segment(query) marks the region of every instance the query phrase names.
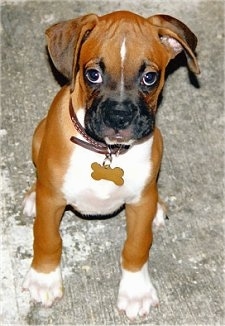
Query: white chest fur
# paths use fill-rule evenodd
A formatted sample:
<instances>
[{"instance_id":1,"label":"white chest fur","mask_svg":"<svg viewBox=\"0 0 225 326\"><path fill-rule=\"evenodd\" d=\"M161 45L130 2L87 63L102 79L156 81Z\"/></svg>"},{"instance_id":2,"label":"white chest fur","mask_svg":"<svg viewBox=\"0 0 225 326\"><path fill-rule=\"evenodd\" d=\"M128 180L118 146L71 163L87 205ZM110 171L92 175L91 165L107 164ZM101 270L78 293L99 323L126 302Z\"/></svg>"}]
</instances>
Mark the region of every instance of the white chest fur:
<instances>
[{"instance_id":1,"label":"white chest fur","mask_svg":"<svg viewBox=\"0 0 225 326\"><path fill-rule=\"evenodd\" d=\"M103 215L112 213L119 208L125 203L133 203L138 202L142 191L151 172L151 161L150 161L153 136L144 143L135 145L126 153L117 157L113 156L111 167L120 167L124 172L124 184L120 186L115 185L112 181L100 180L99 181L92 179L91 174L92 173L91 164L95 162L102 164L104 159L104 155L93 152L77 145L72 154L69 167L65 176L62 191L68 204L72 205L75 209L84 214L101 214Z\"/></svg>"}]
</instances>

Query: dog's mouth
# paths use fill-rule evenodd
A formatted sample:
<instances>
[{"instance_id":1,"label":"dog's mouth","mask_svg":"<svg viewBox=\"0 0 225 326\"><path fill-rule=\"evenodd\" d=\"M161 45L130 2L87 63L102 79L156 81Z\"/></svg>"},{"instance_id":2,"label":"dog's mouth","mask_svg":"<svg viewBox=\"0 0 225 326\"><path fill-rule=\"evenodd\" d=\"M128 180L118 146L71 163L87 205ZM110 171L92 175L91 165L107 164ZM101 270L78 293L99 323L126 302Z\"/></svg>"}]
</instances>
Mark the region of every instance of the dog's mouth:
<instances>
[{"instance_id":1,"label":"dog's mouth","mask_svg":"<svg viewBox=\"0 0 225 326\"><path fill-rule=\"evenodd\" d=\"M121 102L107 100L102 102L101 99L96 99L92 104L92 106L86 110L84 122L86 132L89 136L98 141L106 143L107 145L118 146L130 146L135 142L142 139L151 134L154 129L155 121L155 113L142 101L140 101L136 104L129 100Z\"/></svg>"},{"instance_id":2,"label":"dog's mouth","mask_svg":"<svg viewBox=\"0 0 225 326\"><path fill-rule=\"evenodd\" d=\"M130 147L130 145L120 144L110 144L108 145L109 151L110 152L120 153L120 152L125 150L125 151L129 149Z\"/></svg>"},{"instance_id":3,"label":"dog's mouth","mask_svg":"<svg viewBox=\"0 0 225 326\"><path fill-rule=\"evenodd\" d=\"M94 132L87 127L85 129L88 135L97 141L104 143L110 147L121 147L130 147L136 140L134 137L132 128L128 128L124 130L115 130L111 128L103 126L102 125L101 132L97 133L98 132Z\"/></svg>"},{"instance_id":4,"label":"dog's mouth","mask_svg":"<svg viewBox=\"0 0 225 326\"><path fill-rule=\"evenodd\" d=\"M108 132L106 136L102 138L93 136L92 132L88 132L82 125L79 120L73 108L72 101L70 100L69 108L70 116L75 128L84 139L84 140L80 139L80 138L75 136L71 136L70 140L74 143L88 149L98 153L107 155L110 154L114 154L118 155L124 153L129 149L132 142L123 137L128 136L123 133L116 132L112 130Z\"/></svg>"},{"instance_id":5,"label":"dog's mouth","mask_svg":"<svg viewBox=\"0 0 225 326\"><path fill-rule=\"evenodd\" d=\"M111 128L107 128L104 133L104 140L107 145L114 146L130 146L134 141L131 129L130 128L123 130L121 130L117 131Z\"/></svg>"}]
</instances>

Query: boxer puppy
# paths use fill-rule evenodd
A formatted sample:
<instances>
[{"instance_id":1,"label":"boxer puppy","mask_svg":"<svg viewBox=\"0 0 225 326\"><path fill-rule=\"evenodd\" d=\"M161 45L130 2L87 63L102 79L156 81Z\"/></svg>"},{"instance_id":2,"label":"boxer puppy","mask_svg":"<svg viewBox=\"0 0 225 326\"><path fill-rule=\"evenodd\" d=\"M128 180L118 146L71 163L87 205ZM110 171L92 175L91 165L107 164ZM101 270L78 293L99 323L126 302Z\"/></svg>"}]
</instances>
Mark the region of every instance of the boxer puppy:
<instances>
[{"instance_id":1,"label":"boxer puppy","mask_svg":"<svg viewBox=\"0 0 225 326\"><path fill-rule=\"evenodd\" d=\"M159 304L156 291L151 282L148 270L149 251L152 244L152 226L154 217L157 224L163 223L164 213L157 191L157 177L159 172L163 146L161 133L155 126L158 97L163 88L166 68L170 60L183 50L187 58L188 67L195 73L199 73L199 67L194 53L198 39L183 23L172 17L165 15L157 15L145 18L130 12L120 11L101 16L92 14L56 24L46 30L49 53L56 69L69 79L69 84L63 87L54 99L47 116L39 125L34 133L32 157L37 171L37 179L35 184L26 196L24 204L24 213L35 217L34 226L34 254L32 264L24 283L24 288L30 291L32 299L46 306L51 306L55 300L62 297L63 290L60 266L62 243L59 231L60 222L66 206L70 205L83 215L100 215L112 214L124 205L127 224L127 236L121 256L122 277L120 282L117 306L131 319L148 314L151 306Z\"/></svg>"}]
</instances>

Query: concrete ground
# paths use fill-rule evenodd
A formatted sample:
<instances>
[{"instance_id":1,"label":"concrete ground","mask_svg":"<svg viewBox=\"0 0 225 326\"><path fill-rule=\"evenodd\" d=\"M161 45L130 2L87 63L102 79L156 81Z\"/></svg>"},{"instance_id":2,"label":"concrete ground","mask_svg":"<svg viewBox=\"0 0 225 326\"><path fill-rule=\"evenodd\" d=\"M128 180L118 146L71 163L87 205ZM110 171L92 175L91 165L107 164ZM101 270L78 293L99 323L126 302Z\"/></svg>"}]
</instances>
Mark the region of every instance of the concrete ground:
<instances>
[{"instance_id":1,"label":"concrete ground","mask_svg":"<svg viewBox=\"0 0 225 326\"><path fill-rule=\"evenodd\" d=\"M158 124L164 136L165 149L159 183L160 194L169 205L169 218L164 229L156 233L149 266L150 273L160 299L160 307L152 309L150 316L144 320L137 320L132 324L165 325L224 325L224 277L223 273L224 253L224 192L224 99L223 95L224 89L224 2L208 0L175 0L109 1L105 0L81 1L15 1L1 2L1 52L2 56L1 73L1 127L0 131L1 145L1 228L2 236L1 259L1 294L2 308L1 325L125 325L130 323L123 314L119 314L116 308L117 293L120 276L119 263L120 252L125 235L125 219L123 213L112 219L101 221L84 221L68 212L63 219L61 229L64 245L62 264L65 292L63 299L51 308L44 308L30 302L28 293L22 292L21 284L31 262L32 248L32 219L23 216L21 205L25 191L34 180L34 171L31 160L31 140L33 131L39 120L46 114L49 104L60 87L51 72L45 49L44 30L53 23L91 12L100 14L121 9L128 9L147 16L160 12L172 15L185 22L196 34L199 40L197 51L202 73L197 80L190 79L186 67L182 66L169 75L158 114Z\"/></svg>"}]
</instances>

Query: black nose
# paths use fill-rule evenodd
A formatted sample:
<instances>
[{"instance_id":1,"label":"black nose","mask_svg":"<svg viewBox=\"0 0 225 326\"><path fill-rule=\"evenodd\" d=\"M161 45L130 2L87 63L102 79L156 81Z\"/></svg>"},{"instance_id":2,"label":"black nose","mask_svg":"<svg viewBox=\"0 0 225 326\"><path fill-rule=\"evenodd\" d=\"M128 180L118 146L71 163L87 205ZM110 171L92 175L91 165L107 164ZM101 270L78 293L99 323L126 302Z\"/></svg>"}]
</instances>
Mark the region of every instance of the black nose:
<instances>
[{"instance_id":1,"label":"black nose","mask_svg":"<svg viewBox=\"0 0 225 326\"><path fill-rule=\"evenodd\" d=\"M126 129L130 125L135 116L136 108L136 107L131 101L125 100L121 102L117 102L117 101L109 99L102 103L102 108L103 120L106 126L115 129L113 130L117 130Z\"/></svg>"}]
</instances>

